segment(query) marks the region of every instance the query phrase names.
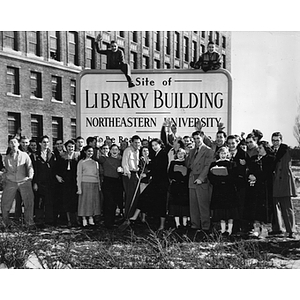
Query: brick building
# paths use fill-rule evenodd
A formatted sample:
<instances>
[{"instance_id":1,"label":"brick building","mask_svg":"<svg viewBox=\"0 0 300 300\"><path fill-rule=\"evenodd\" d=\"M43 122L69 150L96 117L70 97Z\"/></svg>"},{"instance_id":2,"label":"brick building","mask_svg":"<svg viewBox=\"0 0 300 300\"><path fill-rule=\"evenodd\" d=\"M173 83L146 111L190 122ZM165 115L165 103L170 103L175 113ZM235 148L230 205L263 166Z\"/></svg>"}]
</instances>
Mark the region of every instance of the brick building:
<instances>
[{"instance_id":1,"label":"brick building","mask_svg":"<svg viewBox=\"0 0 300 300\"><path fill-rule=\"evenodd\" d=\"M94 41L99 32L94 31L0 31L0 106L0 153L5 153L9 136L14 135L18 127L22 127L22 134L33 139L47 133L53 141L59 138L64 140L76 137L76 76L82 69L106 69L106 56L96 53L93 47ZM102 31L102 49L106 48L111 40L115 40L125 53L125 57L133 69L189 68L189 62L198 58L200 54L206 50L206 46L209 40L215 41L217 50L223 55L223 67L230 71L231 61L230 51L231 39L231 32L213 31Z\"/></svg>"}]
</instances>

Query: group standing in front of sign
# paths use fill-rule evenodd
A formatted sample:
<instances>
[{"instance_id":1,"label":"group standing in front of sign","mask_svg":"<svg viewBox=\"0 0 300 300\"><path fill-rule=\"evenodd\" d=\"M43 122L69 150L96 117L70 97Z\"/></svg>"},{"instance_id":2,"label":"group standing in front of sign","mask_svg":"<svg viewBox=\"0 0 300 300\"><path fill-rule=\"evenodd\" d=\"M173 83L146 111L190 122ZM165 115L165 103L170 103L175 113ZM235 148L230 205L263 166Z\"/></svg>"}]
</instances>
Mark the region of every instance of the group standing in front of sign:
<instances>
[{"instance_id":1,"label":"group standing in front of sign","mask_svg":"<svg viewBox=\"0 0 300 300\"><path fill-rule=\"evenodd\" d=\"M143 141L137 134L132 137L129 144L125 140L118 146L108 138L99 149L96 137L88 137L84 147L84 140L81 136L74 141L70 139L63 145L63 140L56 141L56 148L53 152L49 146L49 136L44 136L39 141L30 140L30 147L23 148L16 136L10 142L10 148L4 160L4 189L1 204L3 225L8 228L11 224L9 214L14 198L20 198L24 206L24 220L27 227L56 226L65 222L67 226L97 226L102 214L105 227L110 229L116 226L115 221L117 208L124 220L119 229L124 230L138 220L141 215L141 223L147 223L151 217L159 219L158 230L163 230L172 223L166 221L174 220L174 227L210 233L214 224L218 224L222 235L230 235L235 232L250 232L255 237L262 237L266 235L266 224L272 223L272 233L278 234L286 231L288 237L293 237L295 230L295 220L291 197L296 196L295 184L291 169L291 156L289 147L282 143L282 135L278 132L272 133L272 146L266 141L262 141L262 133L256 129L245 138L234 135L227 136L221 127L213 141L199 128L189 136L179 137L173 124L167 122L162 126L161 137ZM119 69L125 74L129 88L134 87L130 74L130 67L125 63L123 52L119 50L115 42L111 42L111 50L101 50L98 44L101 39L100 35L95 44L98 52L108 56L108 68ZM201 68L204 72L221 68L222 60L220 54L215 51L214 42L209 42L207 52L201 55L198 61L190 64L194 68Z\"/></svg>"},{"instance_id":2,"label":"group standing in front of sign","mask_svg":"<svg viewBox=\"0 0 300 300\"><path fill-rule=\"evenodd\" d=\"M61 225L86 227L91 226L98 228L102 223L106 228L123 230L140 220L143 224L156 219L160 222L157 230L164 230L167 226L177 229L201 231L208 235L216 227L224 237L238 232L249 233L255 237L265 237L267 233L267 224L272 224L272 231L268 234L280 234L285 231L288 237L293 238L295 231L295 219L291 197L297 196L291 166L290 148L282 143L283 138L280 132L274 132L271 137L272 145L262 139L262 133L256 129L245 137L228 135L221 128L216 134L216 139L212 140L199 128L189 136L179 137L174 126L167 122L163 125L160 138L154 138L149 141L134 135L130 140L130 144L117 146L108 139L98 149L96 137L89 137L85 147L83 138L79 137L75 141L69 140L63 145L61 140L57 141L55 151L50 150L48 136L42 136L37 151L27 147L26 151L20 146L17 137L10 141L10 150L4 160L4 189L1 204L3 225L9 228L11 224L9 213L17 191L20 192L24 208L24 217L25 225L30 228ZM119 228L116 224L116 211L124 222Z\"/></svg>"}]
</instances>

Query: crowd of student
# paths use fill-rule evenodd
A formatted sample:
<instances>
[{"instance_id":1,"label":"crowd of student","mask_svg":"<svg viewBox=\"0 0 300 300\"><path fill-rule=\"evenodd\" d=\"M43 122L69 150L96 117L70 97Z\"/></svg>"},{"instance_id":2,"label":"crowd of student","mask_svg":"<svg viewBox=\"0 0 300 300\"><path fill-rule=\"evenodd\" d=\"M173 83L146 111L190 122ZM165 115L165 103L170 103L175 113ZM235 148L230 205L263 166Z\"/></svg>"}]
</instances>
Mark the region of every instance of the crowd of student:
<instances>
[{"instance_id":1,"label":"crowd of student","mask_svg":"<svg viewBox=\"0 0 300 300\"><path fill-rule=\"evenodd\" d=\"M15 219L20 220L24 205L24 217L25 225L30 228L59 225L64 220L69 227L77 225L85 226L95 226L102 214L105 227L112 229L115 225L116 210L124 220L119 229L125 229L140 216L142 222L147 222L147 218L153 217L159 220L159 231L165 228L166 217L173 218L176 228L189 228L210 233L214 224L218 224L222 235L230 235L234 232L248 232L257 237L265 235L267 222L272 224L272 233L286 232L289 237L293 237L295 230L295 220L291 197L296 196L296 189L291 167L291 157L289 147L282 143L282 135L278 132L274 132L271 137L272 146L266 141L262 140L263 134L258 130L254 130L246 136L228 135L220 127L214 140L206 135L199 128L189 136L179 137L175 126L168 121L162 127L160 138L142 139L136 135L116 145L114 138L107 138L104 142L101 138L89 137L85 140L81 137L64 142L58 139L52 152L48 135L41 137L39 141L27 139L19 133L10 140L4 163L0 155L0 171L3 171L3 182L4 188L1 202L2 222L5 227L9 227L11 223L9 213L15 200ZM130 88L134 88L129 65L125 62L123 52L118 47L116 42L112 41L109 49L104 50L100 49L101 35L95 41L96 50L108 57L107 69L120 69L125 75ZM222 64L221 55L215 51L214 42L208 42L207 51L201 55L197 61L189 63L191 67L196 69L200 68L205 72L219 69Z\"/></svg>"},{"instance_id":2,"label":"crowd of student","mask_svg":"<svg viewBox=\"0 0 300 300\"><path fill-rule=\"evenodd\" d=\"M266 235L266 224L272 223L272 233L286 232L289 237L294 237L295 227L295 219L291 197L296 196L295 184L291 170L291 158L288 146L282 143L282 136L279 131L271 135L272 146L263 139L263 134L258 130L254 130L246 136L228 135L221 128L216 134L215 141L199 129L189 136L179 137L175 127L167 121L162 127L160 138L142 139L137 135L117 146L109 137L104 142L94 137L87 137L86 144L82 137L67 141L57 140L52 152L48 135L41 137L39 142L24 137L15 137L11 139L4 163L0 160L4 181L4 188L1 202L2 222L5 227L12 225L9 213L15 199L15 220L21 219L23 207L25 225L30 228L61 225L74 226L96 226L102 215L106 229L116 227L116 214L123 218L122 230L140 218L140 222L146 222L150 217L159 220L159 231L166 228L166 218L174 220L174 227L210 232L214 226L223 235L230 235L234 232L248 232L252 235L258 237Z\"/></svg>"}]
</instances>

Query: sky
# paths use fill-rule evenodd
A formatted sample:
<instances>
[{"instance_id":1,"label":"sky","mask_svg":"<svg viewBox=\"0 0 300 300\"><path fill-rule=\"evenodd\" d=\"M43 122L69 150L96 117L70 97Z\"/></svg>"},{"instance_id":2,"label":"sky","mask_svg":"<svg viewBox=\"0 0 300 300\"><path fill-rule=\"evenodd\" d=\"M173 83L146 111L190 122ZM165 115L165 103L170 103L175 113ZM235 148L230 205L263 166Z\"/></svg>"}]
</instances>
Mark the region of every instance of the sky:
<instances>
[{"instance_id":1,"label":"sky","mask_svg":"<svg viewBox=\"0 0 300 300\"><path fill-rule=\"evenodd\" d=\"M291 146L298 146L297 141L293 135L293 127L295 123L295 117L299 113L300 97L299 85L300 81L300 31L232 31L231 53L232 57L231 73L233 80L233 104L232 132L238 134L242 131L247 134L254 128L262 131L266 140L270 141L271 134L275 131L280 131L283 135L284 142Z\"/></svg>"}]
</instances>

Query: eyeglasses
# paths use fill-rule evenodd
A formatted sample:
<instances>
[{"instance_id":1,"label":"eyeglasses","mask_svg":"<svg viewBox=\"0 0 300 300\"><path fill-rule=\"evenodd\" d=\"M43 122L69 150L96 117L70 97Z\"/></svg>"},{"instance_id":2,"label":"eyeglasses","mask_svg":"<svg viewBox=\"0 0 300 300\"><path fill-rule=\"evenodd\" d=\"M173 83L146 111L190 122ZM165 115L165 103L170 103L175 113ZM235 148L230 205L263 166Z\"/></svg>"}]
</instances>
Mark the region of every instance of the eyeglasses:
<instances>
[{"instance_id":1,"label":"eyeglasses","mask_svg":"<svg viewBox=\"0 0 300 300\"><path fill-rule=\"evenodd\" d=\"M279 142L281 140L279 139L272 139L272 142Z\"/></svg>"}]
</instances>

